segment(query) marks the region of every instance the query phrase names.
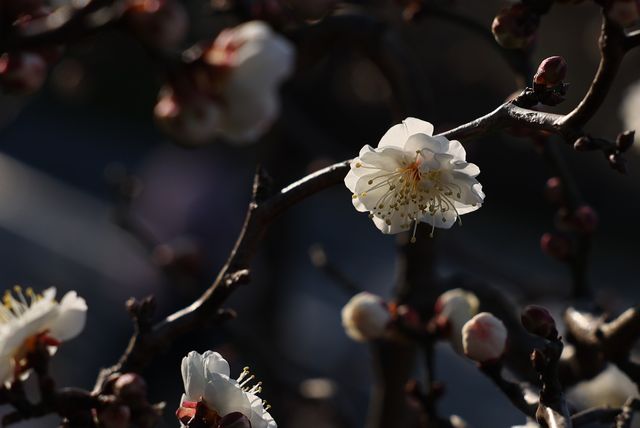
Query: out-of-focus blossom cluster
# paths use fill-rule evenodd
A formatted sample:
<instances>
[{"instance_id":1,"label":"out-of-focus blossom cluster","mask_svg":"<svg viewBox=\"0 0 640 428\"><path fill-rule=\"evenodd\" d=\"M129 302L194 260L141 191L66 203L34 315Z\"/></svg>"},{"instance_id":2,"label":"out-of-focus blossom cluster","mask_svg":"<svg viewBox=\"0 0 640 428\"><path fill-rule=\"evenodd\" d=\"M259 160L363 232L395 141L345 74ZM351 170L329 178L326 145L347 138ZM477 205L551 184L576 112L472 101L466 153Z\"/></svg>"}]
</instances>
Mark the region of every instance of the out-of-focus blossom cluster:
<instances>
[{"instance_id":1,"label":"out-of-focus blossom cluster","mask_svg":"<svg viewBox=\"0 0 640 428\"><path fill-rule=\"evenodd\" d=\"M156 118L162 127L179 141L198 146L210 141L216 136L221 135L234 142L253 142L267 131L279 112L279 85L292 71L294 59L294 49L287 40L273 32L266 23L258 21L253 21L222 31L212 43L192 49L193 59L162 88L155 109Z\"/></svg>"}]
</instances>

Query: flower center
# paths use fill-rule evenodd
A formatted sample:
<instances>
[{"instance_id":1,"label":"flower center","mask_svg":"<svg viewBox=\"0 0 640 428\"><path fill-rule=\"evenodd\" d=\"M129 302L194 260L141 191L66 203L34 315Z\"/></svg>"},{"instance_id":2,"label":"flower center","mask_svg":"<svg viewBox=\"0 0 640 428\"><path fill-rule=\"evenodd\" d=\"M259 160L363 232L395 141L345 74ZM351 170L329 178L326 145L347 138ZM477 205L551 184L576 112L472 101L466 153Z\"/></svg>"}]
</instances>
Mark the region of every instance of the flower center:
<instances>
[{"instance_id":1,"label":"flower center","mask_svg":"<svg viewBox=\"0 0 640 428\"><path fill-rule=\"evenodd\" d=\"M13 289L13 293L7 289L3 297L3 303L0 307L0 325L8 323L20 317L36 302L42 299L43 296L35 293L31 288L27 288L24 292L20 286L15 286Z\"/></svg>"},{"instance_id":2,"label":"flower center","mask_svg":"<svg viewBox=\"0 0 640 428\"><path fill-rule=\"evenodd\" d=\"M237 379L238 384L243 391L249 393L256 395L262 392L262 383L261 381L251 384L256 380L255 375L251 374L249 367L244 367ZM266 400L261 400L263 405L264 409L268 411L271 407Z\"/></svg>"},{"instance_id":3,"label":"flower center","mask_svg":"<svg viewBox=\"0 0 640 428\"><path fill-rule=\"evenodd\" d=\"M443 214L450 210L454 211L459 220L460 219L454 203L454 197L460 199L462 189L456 184L447 179L447 175L441 170L422 171L422 153L417 150L415 160L410 163L405 162L394 171L381 174L369 180L367 189L359 194L354 194L353 198L365 198L371 192L384 189L370 213L370 218L375 216L384 220L387 225L391 225L394 218L398 217L401 222L401 227L408 230L413 222L414 227L411 242L415 242L415 235L418 221L426 215L434 216L442 214L442 222L446 222L448 218ZM356 162L355 167L360 168L379 169ZM433 237L435 226L433 221L430 236Z\"/></svg>"}]
</instances>

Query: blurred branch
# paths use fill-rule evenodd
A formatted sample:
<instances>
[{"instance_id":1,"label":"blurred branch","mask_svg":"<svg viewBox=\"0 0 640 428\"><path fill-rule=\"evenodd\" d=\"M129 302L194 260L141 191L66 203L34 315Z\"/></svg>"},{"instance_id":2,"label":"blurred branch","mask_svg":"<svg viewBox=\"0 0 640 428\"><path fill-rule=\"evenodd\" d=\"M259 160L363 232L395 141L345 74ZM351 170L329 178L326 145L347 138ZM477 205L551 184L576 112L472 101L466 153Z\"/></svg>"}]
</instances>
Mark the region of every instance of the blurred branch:
<instances>
[{"instance_id":1,"label":"blurred branch","mask_svg":"<svg viewBox=\"0 0 640 428\"><path fill-rule=\"evenodd\" d=\"M634 364L629 361L630 351L640 335L640 309L634 307L629 309L613 320L605 322L603 317L596 317L588 313L579 311L573 308L567 308L564 319L567 330L566 339L575 346L575 354L566 361L567 372L565 376L565 385L570 385L585 379L592 378L605 368L608 361L618 365L620 369L628 374L636 384L640 381L639 373L633 370Z\"/></svg>"}]
</instances>

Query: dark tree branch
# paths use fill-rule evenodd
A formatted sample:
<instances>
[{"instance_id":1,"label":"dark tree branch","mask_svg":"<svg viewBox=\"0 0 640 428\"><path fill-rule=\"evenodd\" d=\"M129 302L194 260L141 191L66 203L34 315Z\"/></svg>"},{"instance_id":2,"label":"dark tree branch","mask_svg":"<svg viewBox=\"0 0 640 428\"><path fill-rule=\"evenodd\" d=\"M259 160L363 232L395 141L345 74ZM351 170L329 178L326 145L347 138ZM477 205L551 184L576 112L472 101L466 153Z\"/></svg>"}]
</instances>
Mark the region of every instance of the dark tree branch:
<instances>
[{"instance_id":1,"label":"dark tree branch","mask_svg":"<svg viewBox=\"0 0 640 428\"><path fill-rule=\"evenodd\" d=\"M290 207L305 198L342 181L348 169L348 162L340 162L310 175L294 183L273 196L267 196L266 184L267 180L263 172L259 171L254 182L253 199L249 207L243 228L227 262L219 273L214 283L206 290L202 296L189 306L169 316L154 326L138 327L126 351L117 364L102 373L97 386L101 389L101 385L110 374L117 372L138 372L152 360L157 352L165 348L178 337L194 329L207 325L216 320L222 305L239 285L248 281L248 270L250 263L269 224ZM136 315L135 319L139 326L140 315Z\"/></svg>"}]
</instances>

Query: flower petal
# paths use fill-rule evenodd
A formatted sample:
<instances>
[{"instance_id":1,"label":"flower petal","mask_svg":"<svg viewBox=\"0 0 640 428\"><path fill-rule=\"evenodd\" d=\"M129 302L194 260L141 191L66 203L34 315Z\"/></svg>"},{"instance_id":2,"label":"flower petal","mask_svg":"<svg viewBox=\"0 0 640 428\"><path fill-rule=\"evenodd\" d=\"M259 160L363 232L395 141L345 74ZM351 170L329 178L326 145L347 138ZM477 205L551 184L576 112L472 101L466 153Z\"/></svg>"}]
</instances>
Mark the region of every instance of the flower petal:
<instances>
[{"instance_id":1,"label":"flower petal","mask_svg":"<svg viewBox=\"0 0 640 428\"><path fill-rule=\"evenodd\" d=\"M217 373L222 374L228 377L230 376L230 370L228 362L218 353L212 351L208 351L203 354L203 363L206 374L213 373Z\"/></svg>"},{"instance_id":2,"label":"flower petal","mask_svg":"<svg viewBox=\"0 0 640 428\"><path fill-rule=\"evenodd\" d=\"M396 125L389 129L381 139L378 145L379 148L386 147L393 147L404 148L408 138L415 134L425 134L431 136L434 129L432 124L415 118L409 117L404 120L401 124Z\"/></svg>"},{"instance_id":3,"label":"flower petal","mask_svg":"<svg viewBox=\"0 0 640 428\"><path fill-rule=\"evenodd\" d=\"M239 412L247 416L251 414L251 405L245 392L240 387L236 381L226 376L216 373L209 373L209 381L205 384L204 399L208 405L219 414L224 415L234 412Z\"/></svg>"},{"instance_id":4,"label":"flower petal","mask_svg":"<svg viewBox=\"0 0 640 428\"><path fill-rule=\"evenodd\" d=\"M182 359L181 368L183 382L187 400L190 401L199 401L205 394L205 386L204 367L203 356L192 350L187 356Z\"/></svg>"},{"instance_id":5,"label":"flower petal","mask_svg":"<svg viewBox=\"0 0 640 428\"><path fill-rule=\"evenodd\" d=\"M70 291L64 296L59 305L58 312L58 316L49 328L49 334L54 338L60 341L66 341L78 335L83 330L86 319L87 306L85 300L77 295L76 291Z\"/></svg>"},{"instance_id":6,"label":"flower petal","mask_svg":"<svg viewBox=\"0 0 640 428\"><path fill-rule=\"evenodd\" d=\"M406 222L400 215L393 215L389 220L389 225L386 220L376 216L373 217L373 221L376 226L382 233L387 234L395 234L403 232L409 230L410 226Z\"/></svg>"},{"instance_id":7,"label":"flower petal","mask_svg":"<svg viewBox=\"0 0 640 428\"><path fill-rule=\"evenodd\" d=\"M443 137L434 137L424 134L414 134L407 139L404 149L407 153L415 153L419 151L428 151L435 154L446 153L448 148L448 140Z\"/></svg>"},{"instance_id":8,"label":"flower petal","mask_svg":"<svg viewBox=\"0 0 640 428\"><path fill-rule=\"evenodd\" d=\"M428 213L421 218L421 221L431 225L437 228L446 229L450 229L456 222L458 216L456 214L454 210L448 210L444 212L436 212L433 214Z\"/></svg>"}]
</instances>

